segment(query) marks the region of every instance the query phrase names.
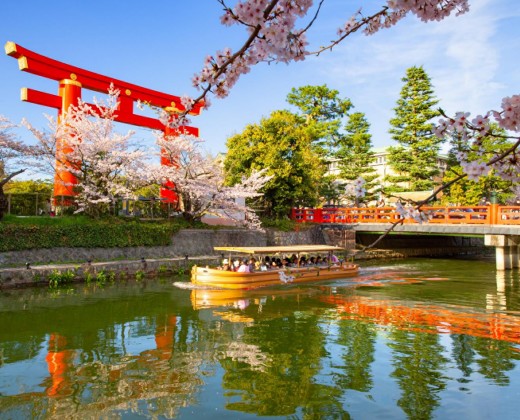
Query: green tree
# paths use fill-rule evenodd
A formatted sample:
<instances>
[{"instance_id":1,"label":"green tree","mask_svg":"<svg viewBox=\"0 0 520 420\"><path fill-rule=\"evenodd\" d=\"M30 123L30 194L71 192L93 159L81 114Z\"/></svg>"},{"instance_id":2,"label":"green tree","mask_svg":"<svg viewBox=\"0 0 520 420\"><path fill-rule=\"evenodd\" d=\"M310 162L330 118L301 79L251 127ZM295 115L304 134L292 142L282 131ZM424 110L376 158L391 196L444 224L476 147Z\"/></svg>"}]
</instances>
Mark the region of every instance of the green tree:
<instances>
[{"instance_id":1,"label":"green tree","mask_svg":"<svg viewBox=\"0 0 520 420\"><path fill-rule=\"evenodd\" d=\"M331 155L337 146L340 136L339 131L341 127L341 121L353 105L348 98L340 98L338 90L330 89L327 85L315 86L307 85L297 88L292 88L290 93L287 96L287 102L297 108L305 118L307 125L314 124L315 135L316 137L313 141L313 146L316 152L323 158Z\"/></svg>"},{"instance_id":2,"label":"green tree","mask_svg":"<svg viewBox=\"0 0 520 420\"><path fill-rule=\"evenodd\" d=\"M259 124L248 125L242 133L231 137L227 141L228 152L224 160L224 166L226 173L226 182L230 185L234 185L245 175L249 175L252 170L268 169L266 174L274 176L264 187L261 191L264 195L253 201L252 206L258 210L262 210L266 216L279 218L287 216L291 208L299 205L314 206L318 203L320 186L326 168L320 159L317 159L311 145L318 135L313 125L307 126L304 118L287 111L275 111L267 118L263 118Z\"/></svg>"},{"instance_id":3,"label":"green tree","mask_svg":"<svg viewBox=\"0 0 520 420\"><path fill-rule=\"evenodd\" d=\"M5 188L5 192L14 194L19 193L39 193L51 196L53 189L53 182L50 180L39 180L33 180L13 181L13 180L6 184Z\"/></svg>"},{"instance_id":4,"label":"green tree","mask_svg":"<svg viewBox=\"0 0 520 420\"><path fill-rule=\"evenodd\" d=\"M442 141L432 131L432 119L440 115L439 111L433 107L439 102L435 98L431 82L429 77L423 68L415 66L407 69L406 75L402 80L404 84L397 105L394 109L395 117L390 120L391 128L389 132L398 145L389 149L389 163L396 175L387 175L386 180L391 184L386 190L391 192L411 190L416 191L424 191L432 189L435 184L434 178L440 174L437 162L438 155Z\"/></svg>"},{"instance_id":5,"label":"green tree","mask_svg":"<svg viewBox=\"0 0 520 420\"><path fill-rule=\"evenodd\" d=\"M360 112L356 112L349 115L345 128L346 134L341 138L336 156L339 160L340 178L351 182L361 176L365 181L365 187L367 193L363 200L368 202L374 199L379 190L376 180L378 176L375 169L370 166L375 160L374 154L372 148L371 134L369 132L370 125L366 119L364 114Z\"/></svg>"},{"instance_id":6,"label":"green tree","mask_svg":"<svg viewBox=\"0 0 520 420\"><path fill-rule=\"evenodd\" d=\"M484 199L489 200L491 192L496 192L499 202L505 203L512 195L511 190L512 182L504 179L496 174L492 169L489 174L481 177L477 182L470 180L466 177L451 185L443 191L442 202L461 205L477 205ZM461 152L467 152L467 160L470 162L477 160L489 161L494 156L503 152L512 146L512 142L505 138L505 132L496 125L492 125L492 131L498 136L486 136L481 139L481 146L478 151L467 150L467 143L464 141L455 133L451 136L450 141L452 145L448 155L448 160L449 170L444 174L443 183L447 183L456 178L458 175L463 173L463 169L457 155Z\"/></svg>"}]
</instances>

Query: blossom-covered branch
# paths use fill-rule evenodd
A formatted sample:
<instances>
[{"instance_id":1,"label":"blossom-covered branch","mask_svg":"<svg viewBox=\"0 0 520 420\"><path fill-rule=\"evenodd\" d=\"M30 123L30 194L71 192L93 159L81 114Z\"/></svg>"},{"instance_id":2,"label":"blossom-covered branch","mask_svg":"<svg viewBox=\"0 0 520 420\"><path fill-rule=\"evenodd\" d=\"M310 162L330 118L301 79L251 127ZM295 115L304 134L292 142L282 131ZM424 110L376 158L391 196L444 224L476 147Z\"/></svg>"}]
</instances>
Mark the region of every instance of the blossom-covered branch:
<instances>
[{"instance_id":1,"label":"blossom-covered branch","mask_svg":"<svg viewBox=\"0 0 520 420\"><path fill-rule=\"evenodd\" d=\"M36 129L27 122L23 122L37 139L39 148L37 152L41 162L52 168L55 174L70 173L79 181L76 185L61 181L66 186L74 189L77 212L85 212L92 215L100 214L112 205L117 198L132 198L137 185L142 185L142 175L146 153L134 144L131 140L134 133L130 131L126 134L122 135L114 131L114 119L118 106L118 91L110 91L107 102L96 102L94 107L81 101L77 106L71 106L67 112L61 116L59 121L49 118L51 132L42 132Z\"/></svg>"},{"instance_id":2,"label":"blossom-covered branch","mask_svg":"<svg viewBox=\"0 0 520 420\"><path fill-rule=\"evenodd\" d=\"M151 180L169 188L176 193L179 198L180 210L187 219L199 219L203 216L213 214L232 219L250 228L260 228L260 222L253 210L247 206L246 199L256 197L260 195L259 191L271 177L264 175L263 171L254 173L234 186L226 186L223 168L219 161L209 156L204 155L200 146L201 140L188 134L180 133L175 136L164 136L158 133L156 141L161 150L161 157L172 163L169 165L156 165L148 172Z\"/></svg>"},{"instance_id":3,"label":"blossom-covered branch","mask_svg":"<svg viewBox=\"0 0 520 420\"><path fill-rule=\"evenodd\" d=\"M304 60L308 55L317 55L326 50L330 50L343 41L351 34L361 29L368 35L393 25L410 13L425 21L441 20L454 12L458 15L469 10L468 0L388 0L382 4L379 10L365 17L360 8L337 32L337 38L316 51L308 51L309 42L306 35L317 20L321 7L325 0L319 0L316 12L309 17L314 2L310 0L246 0L238 1L233 8L224 0L216 0L223 6L224 12L220 22L226 26L241 25L246 29L247 38L236 52L226 48L206 57L202 70L193 77L193 85L202 92L198 97L186 101L188 113L191 105L204 99L207 108L210 104L207 97L210 92L218 98L225 98L241 76L249 72L253 66L261 62L287 63ZM309 16L308 22L301 28L296 27L297 22Z\"/></svg>"}]
</instances>

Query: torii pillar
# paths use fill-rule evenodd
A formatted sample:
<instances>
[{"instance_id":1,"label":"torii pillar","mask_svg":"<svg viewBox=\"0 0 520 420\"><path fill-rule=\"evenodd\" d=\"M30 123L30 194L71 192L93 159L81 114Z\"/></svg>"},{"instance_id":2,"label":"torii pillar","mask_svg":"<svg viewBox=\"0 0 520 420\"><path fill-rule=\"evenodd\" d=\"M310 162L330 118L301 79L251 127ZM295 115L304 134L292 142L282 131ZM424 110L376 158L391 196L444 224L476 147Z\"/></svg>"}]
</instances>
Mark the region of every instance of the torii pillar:
<instances>
[{"instance_id":1,"label":"torii pillar","mask_svg":"<svg viewBox=\"0 0 520 420\"><path fill-rule=\"evenodd\" d=\"M135 114L133 108L136 101L142 102L169 112L175 118L176 113L186 112L180 97L163 93L102 75L86 70L43 56L18 45L13 42L6 42L5 47L6 54L17 59L20 70L60 82L57 95L22 87L21 98L24 101L55 108L60 116L67 112L71 105L76 105L81 97L82 88L106 94L111 86L120 92L118 112L115 121L162 131L168 136L168 128L158 119ZM70 147L64 139L57 146L56 154L57 166L54 189L54 199L72 199L77 193L73 190L78 181L68 168L75 164L67 160L66 155ZM169 192L168 184L160 191L164 202L177 203L177 196ZM177 131L197 136L199 132L197 128L188 126L180 126ZM204 105L202 101L195 104L189 112L190 115L199 115ZM166 165L175 164L167 159L161 162ZM96 110L95 105L90 106Z\"/></svg>"}]
</instances>

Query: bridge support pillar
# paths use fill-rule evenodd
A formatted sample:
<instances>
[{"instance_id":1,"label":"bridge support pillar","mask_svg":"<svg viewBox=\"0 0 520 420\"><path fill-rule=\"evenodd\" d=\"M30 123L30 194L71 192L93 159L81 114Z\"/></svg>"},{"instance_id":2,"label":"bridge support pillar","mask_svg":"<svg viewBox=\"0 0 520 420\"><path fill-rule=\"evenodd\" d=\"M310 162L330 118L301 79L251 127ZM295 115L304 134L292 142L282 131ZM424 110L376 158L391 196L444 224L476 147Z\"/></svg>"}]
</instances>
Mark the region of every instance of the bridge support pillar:
<instances>
[{"instance_id":1,"label":"bridge support pillar","mask_svg":"<svg viewBox=\"0 0 520 420\"><path fill-rule=\"evenodd\" d=\"M514 268L518 268L520 265L520 250L519 245L520 237L509 235L485 235L485 246L494 246L496 255L496 266L497 270L508 270Z\"/></svg>"}]
</instances>

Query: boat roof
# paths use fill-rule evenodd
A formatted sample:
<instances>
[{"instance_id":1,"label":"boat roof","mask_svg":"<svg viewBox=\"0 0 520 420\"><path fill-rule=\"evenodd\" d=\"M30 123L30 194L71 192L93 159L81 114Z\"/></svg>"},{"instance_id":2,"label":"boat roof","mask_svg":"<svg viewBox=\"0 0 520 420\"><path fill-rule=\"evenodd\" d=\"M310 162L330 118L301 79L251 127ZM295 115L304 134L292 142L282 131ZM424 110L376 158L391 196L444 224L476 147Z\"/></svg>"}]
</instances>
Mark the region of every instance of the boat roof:
<instances>
[{"instance_id":1,"label":"boat roof","mask_svg":"<svg viewBox=\"0 0 520 420\"><path fill-rule=\"evenodd\" d=\"M321 245L293 245L289 246L275 246L253 247L214 247L214 251L223 251L235 253L256 254L265 254L288 253L304 253L336 251L344 251L344 248L335 246Z\"/></svg>"}]
</instances>

